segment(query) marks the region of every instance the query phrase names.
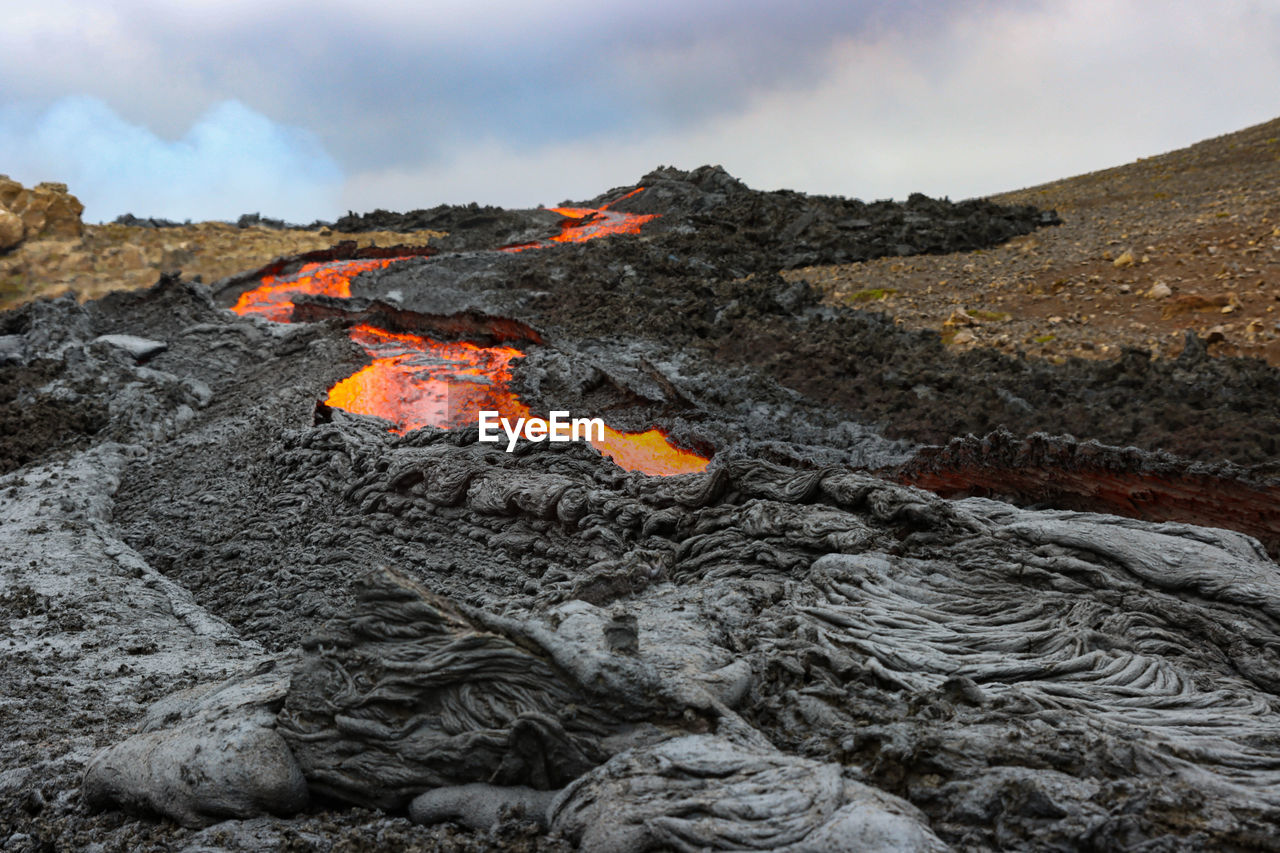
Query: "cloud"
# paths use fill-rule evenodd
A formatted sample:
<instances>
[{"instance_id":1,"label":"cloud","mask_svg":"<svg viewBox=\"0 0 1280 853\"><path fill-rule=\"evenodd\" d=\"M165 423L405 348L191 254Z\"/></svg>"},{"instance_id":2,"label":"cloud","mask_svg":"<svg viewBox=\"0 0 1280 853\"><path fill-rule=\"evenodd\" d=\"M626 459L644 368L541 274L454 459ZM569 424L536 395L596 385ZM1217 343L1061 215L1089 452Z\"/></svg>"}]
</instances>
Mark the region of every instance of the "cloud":
<instances>
[{"instance_id":1,"label":"cloud","mask_svg":"<svg viewBox=\"0 0 1280 853\"><path fill-rule=\"evenodd\" d=\"M608 132L653 133L737 111L759 89L809 85L822 69L822 58L836 40L870 30L927 28L964 6L954 0L809 0L797 8L769 0L659 0L626 4L562 0L551 6L518 0L477 0L467 3L393 1L356 7L340 0L283 0L279 2L124 0L107 4L77 0L44 0L8 18L0 29L0 93L39 104L70 94L87 94L106 100L127 119L175 136L212 104L231 97L276 120L311 129L349 169L409 167L489 135L515 145L547 145L564 138Z\"/></svg>"},{"instance_id":2,"label":"cloud","mask_svg":"<svg viewBox=\"0 0 1280 853\"><path fill-rule=\"evenodd\" d=\"M29 184L44 180L64 181L85 205L86 221L108 220L124 212L175 219L234 219L246 211L301 222L337 216L343 173L312 134L276 123L233 100L211 107L180 139L164 139L144 127L126 122L101 100L82 96L63 98L41 113L13 106L0 108L0 151L6 152L2 167L15 178Z\"/></svg>"},{"instance_id":3,"label":"cloud","mask_svg":"<svg viewBox=\"0 0 1280 853\"><path fill-rule=\"evenodd\" d=\"M1273 117L1280 98L1280 11L1271 0L1113 0L902 0L820 0L788 5L766 0L663 0L625 4L562 0L553 6L518 0L434 3L393 0L356 9L340 0L196 0L192 2L47 0L23 7L0 27L0 96L45 105L73 92L101 98L116 112L83 133L122 139L142 128L155 139L136 150L180 148L228 97L287 137L308 129L312 142L264 146L279 152L248 182L263 193L238 192L230 212L187 205L182 216L224 216L261 208L264 214L307 220L351 208L427 206L444 201L477 201L515 205L593 196L604 187L630 183L657 164L719 163L754 186L877 198L918 191L962 197L1028 185L1153 154ZM109 217L125 209L162 215L153 202L124 194L132 183L93 178L102 189L91 215ZM69 143L61 149L85 181L50 156L36 161L42 177L82 184L92 177L79 164L105 155L76 154ZM328 162L316 139L348 172L339 206L318 191L337 170L301 166ZM27 138L39 116L29 115L3 138L0 171L15 171L10 138ZM167 160L153 155L122 158L115 172ZM183 191L215 200L207 185Z\"/></svg>"},{"instance_id":4,"label":"cloud","mask_svg":"<svg viewBox=\"0 0 1280 853\"><path fill-rule=\"evenodd\" d=\"M1176 0L1156 6L1139 0L1069 0L1046 5L987 6L982 13L950 18L927 30L878 29L871 35L841 37L820 55L818 71L802 83L753 89L737 109L649 132L602 132L544 145L514 145L497 135L455 147L437 160L412 167L354 172L344 192L345 207L417 207L444 200L523 204L589 197L608 187L630 183L655 166L719 163L751 185L867 198L904 197L912 191L962 198L1015 189L1156 154L1273 117L1280 99L1280 46L1275 39L1280 13L1253 2L1223 2L1207 7L1193 0Z\"/></svg>"}]
</instances>

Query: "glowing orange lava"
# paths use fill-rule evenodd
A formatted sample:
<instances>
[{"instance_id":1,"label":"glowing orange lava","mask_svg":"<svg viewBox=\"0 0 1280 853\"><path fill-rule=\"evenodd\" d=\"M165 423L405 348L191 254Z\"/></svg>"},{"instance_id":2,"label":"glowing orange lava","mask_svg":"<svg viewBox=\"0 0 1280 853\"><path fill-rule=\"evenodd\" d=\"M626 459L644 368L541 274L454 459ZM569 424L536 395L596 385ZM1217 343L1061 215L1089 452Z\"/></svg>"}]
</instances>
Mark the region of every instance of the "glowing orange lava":
<instances>
[{"instance_id":1,"label":"glowing orange lava","mask_svg":"<svg viewBox=\"0 0 1280 853\"><path fill-rule=\"evenodd\" d=\"M641 433L624 433L616 431L605 425L603 441L591 441L592 445L624 470L638 471L657 476L667 476L704 471L710 461L695 453L675 447L668 440L665 433L657 428Z\"/></svg>"},{"instance_id":2,"label":"glowing orange lava","mask_svg":"<svg viewBox=\"0 0 1280 853\"><path fill-rule=\"evenodd\" d=\"M396 424L391 430L401 434L426 426L449 428L477 423L480 410L496 410L509 417L527 417L528 411L508 389L511 359L523 354L510 346L481 347L469 342L443 342L415 335L390 333L365 324L352 328L350 336L374 358L374 362L332 387L326 404L348 411L377 416Z\"/></svg>"},{"instance_id":3,"label":"glowing orange lava","mask_svg":"<svg viewBox=\"0 0 1280 853\"><path fill-rule=\"evenodd\" d=\"M661 214L637 214L614 211L610 209L612 205L634 196L643 191L641 187L600 208L555 207L548 209L565 217L560 233L543 242L521 244L505 247L501 251L516 252L545 247L559 243L579 243L611 235L640 233L643 225L658 218Z\"/></svg>"},{"instance_id":4,"label":"glowing orange lava","mask_svg":"<svg viewBox=\"0 0 1280 853\"><path fill-rule=\"evenodd\" d=\"M510 389L511 360L524 354L509 346L484 347L468 342L443 342L412 334L392 333L363 323L350 329L350 336L374 358L371 364L333 386L325 403L350 412L377 416L393 423L392 431L401 434L424 427L451 428L477 424L479 411L495 411L512 422L533 415ZM297 273L281 277L266 275L258 288L243 293L232 310L241 315L254 314L282 323L291 321L294 297L301 293L350 298L350 280L360 273L385 267L403 258L305 264ZM606 426L602 439L590 443L624 469L662 476L702 471L709 461L694 453L674 447L658 428L641 433L621 433ZM611 234L638 233L642 225L658 216L614 212L604 208L553 208L568 220L552 241L507 247L502 251L519 251L568 242L582 242Z\"/></svg>"},{"instance_id":5,"label":"glowing orange lava","mask_svg":"<svg viewBox=\"0 0 1280 853\"><path fill-rule=\"evenodd\" d=\"M416 335L391 333L365 324L352 328L350 336L375 358L373 363L332 387L326 404L348 411L380 417L393 423L392 431L401 434L427 426L447 428L476 424L481 410L496 411L514 424L519 417L539 421L509 388L511 359L524 356L518 349L506 346L483 347L469 342L443 342ZM662 431L655 429L640 433L624 433L605 426L603 438L589 442L623 469L664 476L704 470L709 460L671 445Z\"/></svg>"},{"instance_id":6,"label":"glowing orange lava","mask_svg":"<svg viewBox=\"0 0 1280 853\"><path fill-rule=\"evenodd\" d=\"M294 306L293 297L300 294L322 295L350 299L350 281L356 275L370 270L382 268L403 258L304 264L296 273L281 277L270 275L264 276L259 287L242 293L232 310L241 315L255 314L277 322L289 322Z\"/></svg>"}]
</instances>

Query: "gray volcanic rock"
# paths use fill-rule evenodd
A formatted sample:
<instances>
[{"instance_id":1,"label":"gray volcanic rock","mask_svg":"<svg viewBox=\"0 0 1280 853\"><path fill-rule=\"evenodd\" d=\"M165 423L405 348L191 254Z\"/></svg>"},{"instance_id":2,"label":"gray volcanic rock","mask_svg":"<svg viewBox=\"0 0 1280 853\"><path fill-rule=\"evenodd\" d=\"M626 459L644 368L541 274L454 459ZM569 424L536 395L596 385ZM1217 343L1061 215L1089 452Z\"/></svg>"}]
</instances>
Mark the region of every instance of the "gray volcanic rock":
<instances>
[{"instance_id":1,"label":"gray volcanic rock","mask_svg":"<svg viewBox=\"0 0 1280 853\"><path fill-rule=\"evenodd\" d=\"M418 260L358 280L350 305L308 302L314 322L287 325L231 315L202 287L169 278L148 293L40 303L3 317L5 423L50 425L39 441L5 443L11 470L0 476L0 602L6 647L0 814L9 846L233 849L375 843L403 847L852 849L1255 848L1269 843L1279 807L1280 569L1253 538L1225 530L937 496L851 467L898 463L913 450L826 401L807 398L718 350L774 337L804 356L795 328L863 331L836 360L880 382L924 349L897 350L890 324L825 311L769 275L734 280L728 259L740 247L748 265L779 257L726 238L724 259L680 251L693 236L675 230L622 245L552 250L544 261ZM529 328L527 371L516 387L535 406L564 400L716 450L707 472L660 479L621 470L588 445L519 442L512 453L478 441L476 429L388 432L386 421L320 406L331 386L368 361L343 327L392 290L401 290L398 323L430 309L439 319ZM168 344L145 363L100 336L129 336ZM233 816L212 829L121 817L116 806L161 813L190 826ZM736 188L709 172L703 190L732 200ZM837 368L802 360L793 368L833 377Z\"/></svg>"},{"instance_id":2,"label":"gray volcanic rock","mask_svg":"<svg viewBox=\"0 0 1280 853\"><path fill-rule=\"evenodd\" d=\"M512 210L472 203L468 205L441 205L431 209L422 209L401 213L378 210L362 214L351 212L335 221L332 226L336 230L348 233L381 230L408 232L426 230L447 232L447 236L438 241L438 245L447 251L457 252L495 249L502 246L530 243L555 235L563 216L546 209Z\"/></svg>"},{"instance_id":3,"label":"gray volcanic rock","mask_svg":"<svg viewBox=\"0 0 1280 853\"><path fill-rule=\"evenodd\" d=\"M1079 513L1027 511L980 499L953 502L837 468L800 472L756 461L724 462L711 473L670 479L602 478L602 464L578 449L529 444L509 458L444 433L421 432L344 463L350 541L371 542L366 531L389 528L426 539L443 533L431 519L447 518L471 592L487 605L456 610L405 584L358 585L344 634L308 641L313 661L296 679L281 720L314 790L393 805L433 787L493 784L483 815L526 800L501 785L553 788L579 773L582 816L550 820L590 848L594 834L642 850L654 837L672 775L626 787L637 768L589 769L619 747L620 721L656 720L635 756L672 740L671 717L721 737L695 749L749 779L773 779L773 752L838 757L856 781L905 797L928 816L936 834L981 845L1028 844L1083 835L1122 844L1182 833L1161 802L1210 826L1237 826L1273 813L1275 772L1267 734L1280 722L1270 698L1280 682L1271 599L1280 594L1280 571L1253 539L1223 531ZM697 818L671 838L741 837L754 825L763 848L800 842L835 818L839 797L802 811L803 834L787 836L795 812L762 781L760 809L739 814L699 795L697 808L728 822L708 829ZM839 817L840 835L910 829L924 850L932 842L916 818L882 798ZM568 749L570 724L552 719L521 735L521 714L576 707L575 725L602 725L591 749ZM495 568L532 549L542 553L540 582L520 596ZM612 647L605 632L619 606L636 621L635 656ZM656 797L625 796L614 823L591 817L590 801L616 801L611 784ZM445 792L420 803L419 817L455 815L459 796ZM331 454L281 460L293 472L334 467ZM328 424L307 441L332 448L341 427ZM681 703L635 701L659 695L682 697L695 714L671 714ZM413 571L435 586L447 575L423 563ZM596 543L591 564L575 555L583 541ZM475 753L457 754L458 738L475 738ZM519 702L493 698L521 683ZM486 707L502 708L502 717L476 717Z\"/></svg>"},{"instance_id":4,"label":"gray volcanic rock","mask_svg":"<svg viewBox=\"0 0 1280 853\"><path fill-rule=\"evenodd\" d=\"M413 799L409 807L409 816L415 823L432 824L447 821L457 822L477 830L489 830L514 812L545 827L547 810L559 792L533 789L525 786L498 786L481 783L474 783L428 790Z\"/></svg>"},{"instance_id":5,"label":"gray volcanic rock","mask_svg":"<svg viewBox=\"0 0 1280 853\"><path fill-rule=\"evenodd\" d=\"M582 661L558 662L549 650L539 648L527 633L517 638L486 630L449 603L397 573L385 569L357 583L355 609L303 643L307 653L294 674L280 718L281 732L298 758L311 787L329 797L389 809L401 808L425 790L479 782L543 790L558 789L608 757L610 741L626 736L645 715L679 717L680 707L663 713L655 697L643 690L658 681L631 666L622 674L600 666L591 682L573 678Z\"/></svg>"},{"instance_id":6,"label":"gray volcanic rock","mask_svg":"<svg viewBox=\"0 0 1280 853\"><path fill-rule=\"evenodd\" d=\"M139 362L145 361L167 348L167 344L161 341L155 341L130 335L101 335L93 341L122 349Z\"/></svg>"},{"instance_id":7,"label":"gray volcanic rock","mask_svg":"<svg viewBox=\"0 0 1280 853\"><path fill-rule=\"evenodd\" d=\"M828 851L864 851L868 853L937 853L950 849L929 830L924 815L909 803L843 776L841 767L787 755L772 750L750 749L712 736L690 735L622 754L570 785L550 806L550 824L582 849L636 853L649 850L744 849L813 853Z\"/></svg>"},{"instance_id":8,"label":"gray volcanic rock","mask_svg":"<svg viewBox=\"0 0 1280 853\"><path fill-rule=\"evenodd\" d=\"M284 740L275 730L274 718L289 682L271 667L267 673L247 678L237 678L221 686L198 688L174 695L150 707L140 733L97 754L86 768L83 790L86 800L95 807L117 806L135 812L165 815L186 826L201 826L230 818L243 818L266 814L295 814L308 804L308 790L302 772Z\"/></svg>"}]
</instances>

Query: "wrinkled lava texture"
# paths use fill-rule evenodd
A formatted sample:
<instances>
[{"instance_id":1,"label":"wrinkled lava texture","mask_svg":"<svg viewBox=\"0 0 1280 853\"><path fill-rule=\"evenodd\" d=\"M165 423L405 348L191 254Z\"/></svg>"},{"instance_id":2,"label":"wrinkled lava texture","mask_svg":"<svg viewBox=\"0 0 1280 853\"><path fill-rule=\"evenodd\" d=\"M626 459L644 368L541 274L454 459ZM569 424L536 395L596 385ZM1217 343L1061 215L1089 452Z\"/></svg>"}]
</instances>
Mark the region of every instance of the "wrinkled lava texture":
<instances>
[{"instance_id":1,"label":"wrinkled lava texture","mask_svg":"<svg viewBox=\"0 0 1280 853\"><path fill-rule=\"evenodd\" d=\"M749 531L759 571L798 572L824 549L823 509L793 512L800 534L752 518L755 503L807 506L850 469L956 496L991 496L1017 503L1236 527L1276 550L1280 373L1258 362L1210 358L1194 345L1177 361L1153 362L1137 350L1114 362L1043 363L986 351L948 352L935 335L905 331L878 314L822 305L804 282L784 282L779 270L877 257L976 250L1057 222L1054 213L976 201L862 202L749 189L718 168L663 169L577 206L656 216L638 234L511 253L493 250L551 240L566 218L552 210L511 211L473 206L344 217L335 229L448 230L438 254L393 263L353 279L349 298L298 296L290 325L224 311L266 274L286 274L306 263L404 254L339 247L204 286L168 279L146 293L114 294L83 306L62 298L0 316L0 474L61 463L88 446L117 455L94 529L156 572L235 633L239 659L287 650L352 604L354 580L372 566L393 565L460 603L493 611L578 600L606 607L659 584L713 582L725 554L697 555L697 537L731 523ZM346 333L357 323L448 340L501 341L520 329L525 357L512 363L512 387L535 414L563 408L633 432L659 427L678 445L713 459L695 498L609 464L590 447L522 444L514 455L476 445L474 428L392 434L384 422L323 406L329 388L370 361ZM873 671L862 673L870 710L839 718L842 733L874 722L875 739L839 738L810 712L826 689L811 672L841 671L841 664L794 658L783 641L760 654L770 661L748 720L783 750L864 768L865 778L922 808L943 840L984 848L1088 845L1088 833L1055 826L1057 806L1013 778L979 797L956 764L925 759L950 731ZM241 827L225 838L85 810L71 794L86 746L51 764L39 802L6 792L0 822L54 847L106 836L119 846L252 848L254 841L314 849L329 843L563 849L533 829L503 825L490 836L410 826L403 818L317 807L301 819ZM1097 795L1109 819L1102 848L1193 833L1247 847L1263 836L1254 824L1180 824L1186 803L1160 800L1140 784L1121 780ZM865 541L909 562L962 535L936 497L921 519L902 485L878 503L869 477L855 506L875 515ZM1046 767L1100 774L1111 756L1083 756L1092 735L1080 728L1051 750L1054 722L1046 716L1031 754ZM5 762L35 768L40 754L28 721L5 727ZM786 602L783 582L746 574L732 606ZM639 544L656 537L679 547L686 574L671 575ZM131 335L168 345L141 364L100 335ZM586 495L571 519L538 495L564 495L558 477ZM122 736L127 722L113 712L93 723L97 746ZM1056 526L1034 557L1058 567L1067 541ZM487 472L496 482L532 485L494 497L467 487ZM833 583L853 620L863 609L841 575ZM908 717L920 727L906 755L893 727ZM9 596L0 603L27 619L49 613ZM40 683L40 707L57 708L62 687ZM12 501L41 485L10 478ZM171 690L198 677L187 672L155 682ZM918 567L921 590L938 577ZM1089 587L1058 590L1064 603ZM974 545L975 566L991 549Z\"/></svg>"}]
</instances>

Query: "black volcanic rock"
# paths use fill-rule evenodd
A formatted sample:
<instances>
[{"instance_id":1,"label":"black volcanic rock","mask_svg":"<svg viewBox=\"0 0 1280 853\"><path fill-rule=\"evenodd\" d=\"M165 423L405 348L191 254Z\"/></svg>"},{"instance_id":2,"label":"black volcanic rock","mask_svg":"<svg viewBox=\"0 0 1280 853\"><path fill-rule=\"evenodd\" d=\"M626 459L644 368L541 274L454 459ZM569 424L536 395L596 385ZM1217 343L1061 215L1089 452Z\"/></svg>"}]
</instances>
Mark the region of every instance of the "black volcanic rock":
<instances>
[{"instance_id":1,"label":"black volcanic rock","mask_svg":"<svg viewBox=\"0 0 1280 853\"><path fill-rule=\"evenodd\" d=\"M147 292L36 303L0 317L1 386L43 426L67 418L67 434L29 446L0 480L0 627L9 632L2 687L0 823L43 849L95 843L194 849L256 849L306 844L541 849L934 849L1259 847L1277 812L1280 570L1254 537L1154 516L1141 520L1090 512L1089 490L1189 467L1180 459L1082 443L1024 444L1021 430L1050 419L1077 432L1186 443L1197 452L1265 456L1277 372L1253 364L1202 357L1156 366L1137 352L1105 366L1040 365L987 353L958 356L878 315L824 304L811 286L784 282L777 269L806 259L980 245L1040 224L1037 210L913 198L899 205L751 191L716 168L650 174L650 188L617 203L663 214L635 236L514 253L466 251L408 259L354 279L351 298L300 297L289 325L224 310L251 282L227 279L217 292L170 276ZM622 470L584 443L481 444L476 428L391 433L388 422L326 405L328 390L371 360L347 333L355 322L519 345L513 386L527 406L601 413L620 430L666 429L676 442L714 456L705 472L662 479ZM1027 490L1071 472L1072 509L1029 508L975 497L954 501L888 479L948 475L966 466L996 479L1013 462L1035 464ZM485 213L454 220L456 245L493 248L516 233L546 239L560 224L552 211ZM882 434L949 437L967 425L1008 419L1016 431L927 453ZM1189 487L1206 491L1275 482L1221 465ZM200 832L96 810L117 807L165 814L191 827L234 817ZM319 263L357 255L350 246L308 258ZM145 339L146 364L117 342ZM1217 507L1269 507L1238 497ZM263 268L282 274L308 257ZM408 819L465 823L418 828Z\"/></svg>"},{"instance_id":2,"label":"black volcanic rock","mask_svg":"<svg viewBox=\"0 0 1280 853\"><path fill-rule=\"evenodd\" d=\"M641 214L659 214L661 218L645 226L645 235L692 234L707 243L746 242L754 248L745 271L788 269L812 264L847 262L885 256L959 251L990 246L1058 221L1056 215L1030 206L1006 206L979 200L956 203L914 194L905 202L879 201L873 203L787 191L764 192L751 189L718 166L705 166L687 172L665 166L647 174L636 184L645 191L623 199L636 187L617 188L585 202L567 202L558 206L599 207L616 203L612 210ZM392 230L404 232L424 229L449 231L451 238L440 245L447 250L472 250L526 242L553 235L561 217L547 209L513 210L472 204L393 213L381 210L359 215L351 213L332 224L340 231Z\"/></svg>"}]
</instances>

